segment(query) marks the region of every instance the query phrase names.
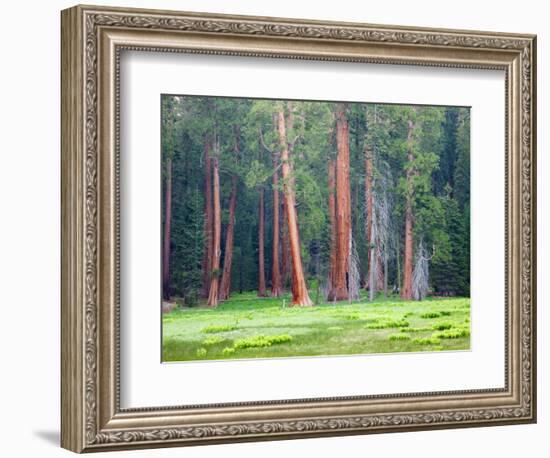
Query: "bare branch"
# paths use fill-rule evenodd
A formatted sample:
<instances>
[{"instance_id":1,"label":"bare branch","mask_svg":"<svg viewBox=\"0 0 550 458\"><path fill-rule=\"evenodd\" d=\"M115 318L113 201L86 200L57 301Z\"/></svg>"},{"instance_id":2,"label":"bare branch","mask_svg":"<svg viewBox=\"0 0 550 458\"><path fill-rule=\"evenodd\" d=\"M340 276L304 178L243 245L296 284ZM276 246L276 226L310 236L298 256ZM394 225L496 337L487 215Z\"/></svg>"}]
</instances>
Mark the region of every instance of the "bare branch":
<instances>
[{"instance_id":1,"label":"bare branch","mask_svg":"<svg viewBox=\"0 0 550 458\"><path fill-rule=\"evenodd\" d=\"M289 142L289 149L291 150L293 149L295 144L302 136L301 134L297 134L293 140Z\"/></svg>"},{"instance_id":2,"label":"bare branch","mask_svg":"<svg viewBox=\"0 0 550 458\"><path fill-rule=\"evenodd\" d=\"M429 261L435 256L436 252L436 249L435 242L432 246L432 252L431 256L430 256L426 258L424 258L428 261Z\"/></svg>"},{"instance_id":3,"label":"bare branch","mask_svg":"<svg viewBox=\"0 0 550 458\"><path fill-rule=\"evenodd\" d=\"M263 128L259 127L259 134L260 142L263 148L272 155L274 154L272 150L266 145L262 129Z\"/></svg>"}]
</instances>

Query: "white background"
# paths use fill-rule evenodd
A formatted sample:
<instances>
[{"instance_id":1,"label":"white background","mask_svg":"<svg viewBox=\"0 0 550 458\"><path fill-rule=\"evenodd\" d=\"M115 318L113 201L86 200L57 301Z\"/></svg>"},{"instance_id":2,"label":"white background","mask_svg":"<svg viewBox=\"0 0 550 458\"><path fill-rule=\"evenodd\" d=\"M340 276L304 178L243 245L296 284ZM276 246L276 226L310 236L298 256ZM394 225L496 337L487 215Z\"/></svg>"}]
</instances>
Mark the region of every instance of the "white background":
<instances>
[{"instance_id":1,"label":"white background","mask_svg":"<svg viewBox=\"0 0 550 458\"><path fill-rule=\"evenodd\" d=\"M462 390L504 387L504 77L504 72L492 71L307 61L131 52L121 58L121 344L121 407L138 407L379 394ZM472 351L328 357L166 364L159 364L160 336L159 316L161 235L160 224L160 93L182 93L190 94L361 101L397 103L417 103L471 106L472 252L471 270L472 274ZM294 374L290 379L281 374Z\"/></svg>"},{"instance_id":2,"label":"white background","mask_svg":"<svg viewBox=\"0 0 550 458\"><path fill-rule=\"evenodd\" d=\"M2 130L0 136L0 198L2 214L0 245L0 282L2 371L0 397L2 436L2 456L70 456L57 447L59 416L59 57L59 10L73 3L53 0L48 2L11 3L4 5L1 32L2 60L0 107ZM544 83L550 77L545 43L550 39L544 2L530 1L464 1L451 3L420 1L359 2L351 0L304 2L281 0L274 2L206 0L162 1L118 0L118 5L367 22L538 33L539 54L538 70L539 180L539 269L539 330L550 327L550 315L545 309L545 276L550 249L545 240L550 214L544 207L549 187L544 185L542 177L550 172L548 160L543 153L548 147L548 136L542 128L549 123L550 97ZM241 457L270 456L354 456L474 457L486 454L499 457L546 456L550 428L548 386L548 338L539 331L539 424L530 425L392 434L264 443L237 444L181 449L123 452L119 455L136 456Z\"/></svg>"}]
</instances>

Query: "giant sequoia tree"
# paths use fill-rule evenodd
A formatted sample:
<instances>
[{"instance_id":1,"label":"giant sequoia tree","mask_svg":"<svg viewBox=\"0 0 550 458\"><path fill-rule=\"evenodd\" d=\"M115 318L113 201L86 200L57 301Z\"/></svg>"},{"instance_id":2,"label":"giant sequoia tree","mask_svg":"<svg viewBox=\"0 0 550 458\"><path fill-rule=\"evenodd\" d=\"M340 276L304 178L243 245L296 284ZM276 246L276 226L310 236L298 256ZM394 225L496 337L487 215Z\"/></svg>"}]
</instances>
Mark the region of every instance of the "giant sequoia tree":
<instances>
[{"instance_id":1,"label":"giant sequoia tree","mask_svg":"<svg viewBox=\"0 0 550 458\"><path fill-rule=\"evenodd\" d=\"M350 183L350 161L349 138L349 126L347 116L347 104L340 103L335 106L336 139L337 151L335 177L335 207L336 233L333 241L335 253L331 260L336 264L331 269L331 285L328 300L335 301L349 299L349 268L351 249L351 206Z\"/></svg>"},{"instance_id":2,"label":"giant sequoia tree","mask_svg":"<svg viewBox=\"0 0 550 458\"><path fill-rule=\"evenodd\" d=\"M469 190L470 120L468 108L317 102L261 100L181 96L162 97L163 241L162 266L164 299L176 298L190 306L201 303L214 307L231 296L233 291L255 291L258 296L282 296L289 287L293 306L310 306L315 301L356 300L360 279L372 301L380 294L398 293L404 299L421 299L430 293L442 295L469 295ZM316 287L316 293L310 297L309 288Z\"/></svg>"},{"instance_id":3,"label":"giant sequoia tree","mask_svg":"<svg viewBox=\"0 0 550 458\"><path fill-rule=\"evenodd\" d=\"M215 149L218 151L212 160L212 170L213 178L212 182L213 192L213 208L212 237L211 260L210 265L211 271L211 275L207 305L213 307L218 306L219 282L219 276L221 256L221 218L220 195L219 159L219 147L216 142L217 147Z\"/></svg>"},{"instance_id":4,"label":"giant sequoia tree","mask_svg":"<svg viewBox=\"0 0 550 458\"><path fill-rule=\"evenodd\" d=\"M292 290L292 304L298 306L309 306L314 305L309 296L305 279L302 259L295 198L295 181L292 170L291 153L294 146L295 140L289 141L287 134L287 124L291 132L293 125L292 117L293 104L288 102L285 117L285 107L281 104L278 109L277 114L277 126L279 137L282 167L282 175L284 182L285 217L287 222L292 268L291 288Z\"/></svg>"},{"instance_id":5,"label":"giant sequoia tree","mask_svg":"<svg viewBox=\"0 0 550 458\"><path fill-rule=\"evenodd\" d=\"M413 284L412 286L413 270L414 240L413 229L414 219L413 206L415 194L414 183L414 179L417 172L414 165L415 159L413 141L414 121L410 118L407 122L407 156L406 177L404 189L405 199L405 213L404 258L404 273L401 296L404 299L412 299L413 295Z\"/></svg>"}]
</instances>

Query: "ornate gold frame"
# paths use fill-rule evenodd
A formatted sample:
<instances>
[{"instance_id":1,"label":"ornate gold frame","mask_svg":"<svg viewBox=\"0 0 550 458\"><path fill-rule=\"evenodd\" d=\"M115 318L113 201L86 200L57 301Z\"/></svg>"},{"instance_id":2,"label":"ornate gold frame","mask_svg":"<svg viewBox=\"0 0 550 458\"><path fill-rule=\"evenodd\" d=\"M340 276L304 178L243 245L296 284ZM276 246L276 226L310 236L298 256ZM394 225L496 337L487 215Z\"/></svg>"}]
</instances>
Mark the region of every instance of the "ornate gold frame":
<instances>
[{"instance_id":1,"label":"ornate gold frame","mask_svg":"<svg viewBox=\"0 0 550 458\"><path fill-rule=\"evenodd\" d=\"M62 11L62 409L61 446L76 452L292 438L535 422L536 415L535 328L536 283L536 173L535 150L536 126L536 36L526 35L357 24L85 6L78 6ZM506 356L504 389L350 397L122 410L119 405L118 350L118 62L122 49L330 60L505 70L506 78L506 222Z\"/></svg>"}]
</instances>

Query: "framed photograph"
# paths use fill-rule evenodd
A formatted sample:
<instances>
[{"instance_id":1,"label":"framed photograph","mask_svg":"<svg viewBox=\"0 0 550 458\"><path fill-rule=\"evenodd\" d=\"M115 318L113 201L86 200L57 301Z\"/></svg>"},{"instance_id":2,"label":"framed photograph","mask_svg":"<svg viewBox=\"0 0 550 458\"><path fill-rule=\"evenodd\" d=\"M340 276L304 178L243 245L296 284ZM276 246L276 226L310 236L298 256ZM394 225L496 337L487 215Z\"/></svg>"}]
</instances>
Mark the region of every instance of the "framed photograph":
<instances>
[{"instance_id":1,"label":"framed photograph","mask_svg":"<svg viewBox=\"0 0 550 458\"><path fill-rule=\"evenodd\" d=\"M62 11L62 447L79 452L536 422L536 36L528 35L86 6L78 6Z\"/></svg>"}]
</instances>

